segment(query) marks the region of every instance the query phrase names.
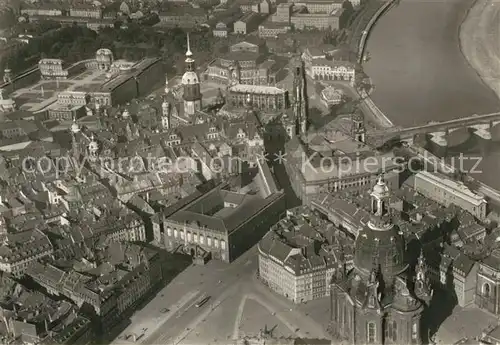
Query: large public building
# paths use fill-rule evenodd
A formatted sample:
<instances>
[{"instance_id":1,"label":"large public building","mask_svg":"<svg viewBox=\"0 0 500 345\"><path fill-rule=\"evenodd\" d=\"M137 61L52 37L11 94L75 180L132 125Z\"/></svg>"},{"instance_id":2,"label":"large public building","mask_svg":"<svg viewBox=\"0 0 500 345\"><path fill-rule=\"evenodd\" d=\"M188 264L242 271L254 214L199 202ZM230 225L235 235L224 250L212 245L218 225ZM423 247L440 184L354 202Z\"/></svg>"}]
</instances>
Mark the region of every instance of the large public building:
<instances>
[{"instance_id":1,"label":"large public building","mask_svg":"<svg viewBox=\"0 0 500 345\"><path fill-rule=\"evenodd\" d=\"M273 85L283 78L285 73L283 69L286 66L273 56L268 53L265 41L258 41L254 43L244 41L231 46L228 53L210 63L204 74L206 80L227 85L239 84L262 85Z\"/></svg>"}]
</instances>

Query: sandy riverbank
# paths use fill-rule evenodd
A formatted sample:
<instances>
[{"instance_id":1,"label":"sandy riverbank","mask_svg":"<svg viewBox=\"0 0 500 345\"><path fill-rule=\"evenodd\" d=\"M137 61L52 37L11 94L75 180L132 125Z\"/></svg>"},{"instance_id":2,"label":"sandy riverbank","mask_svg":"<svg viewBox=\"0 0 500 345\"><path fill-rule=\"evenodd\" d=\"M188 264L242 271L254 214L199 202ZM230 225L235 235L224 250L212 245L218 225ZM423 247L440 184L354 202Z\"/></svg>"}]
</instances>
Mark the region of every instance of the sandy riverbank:
<instances>
[{"instance_id":1,"label":"sandy riverbank","mask_svg":"<svg viewBox=\"0 0 500 345\"><path fill-rule=\"evenodd\" d=\"M477 0L469 11L465 21L461 24L460 35L459 34L462 53L471 66L473 67L481 78L496 94L500 99L500 27L499 23L500 13L500 2L491 0Z\"/></svg>"}]
</instances>

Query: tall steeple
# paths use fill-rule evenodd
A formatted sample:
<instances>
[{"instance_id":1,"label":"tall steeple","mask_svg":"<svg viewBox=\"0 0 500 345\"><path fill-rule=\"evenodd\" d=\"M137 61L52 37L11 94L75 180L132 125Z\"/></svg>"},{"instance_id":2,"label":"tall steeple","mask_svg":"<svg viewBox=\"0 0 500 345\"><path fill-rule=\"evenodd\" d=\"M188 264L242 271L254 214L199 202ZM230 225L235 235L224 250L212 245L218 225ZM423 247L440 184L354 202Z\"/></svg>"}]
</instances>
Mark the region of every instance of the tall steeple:
<instances>
[{"instance_id":1,"label":"tall steeple","mask_svg":"<svg viewBox=\"0 0 500 345\"><path fill-rule=\"evenodd\" d=\"M76 121L76 117L73 117L73 122L71 128L71 153L74 158L79 158L80 154L79 146L78 141L76 137L77 133L81 132L80 131L80 128Z\"/></svg>"},{"instance_id":2,"label":"tall steeple","mask_svg":"<svg viewBox=\"0 0 500 345\"><path fill-rule=\"evenodd\" d=\"M429 278L428 273L428 269L423 253L422 248L415 268L416 277L415 282L415 291L418 297L428 304L432 297L433 292L431 287Z\"/></svg>"},{"instance_id":3,"label":"tall steeple","mask_svg":"<svg viewBox=\"0 0 500 345\"><path fill-rule=\"evenodd\" d=\"M201 110L202 104L202 95L201 93L199 76L197 74L195 70L195 61L193 58L193 54L191 50L189 35L188 33L187 38L187 47L185 63L186 63L186 70L182 78L183 91L184 109L184 114L188 116L194 116L197 111Z\"/></svg>"},{"instance_id":4,"label":"tall steeple","mask_svg":"<svg viewBox=\"0 0 500 345\"><path fill-rule=\"evenodd\" d=\"M167 74L165 74L165 89L164 87L165 96L167 96L170 92L170 90L168 78Z\"/></svg>"},{"instance_id":5,"label":"tall steeple","mask_svg":"<svg viewBox=\"0 0 500 345\"><path fill-rule=\"evenodd\" d=\"M301 135L306 135L309 123L308 122L308 109L307 100L306 81L304 65L304 61L300 57L295 60L294 67L294 75L293 88L294 96L293 103L294 101L293 107L296 124L296 134Z\"/></svg>"},{"instance_id":6,"label":"tall steeple","mask_svg":"<svg viewBox=\"0 0 500 345\"><path fill-rule=\"evenodd\" d=\"M165 99L162 104L162 126L164 130L170 129L171 127L171 104Z\"/></svg>"},{"instance_id":7,"label":"tall steeple","mask_svg":"<svg viewBox=\"0 0 500 345\"><path fill-rule=\"evenodd\" d=\"M189 33L187 33L187 50L185 54L186 58L185 60L186 66L186 70L189 71L194 71L194 64L195 60L193 58L193 54L191 50L190 43Z\"/></svg>"}]
</instances>

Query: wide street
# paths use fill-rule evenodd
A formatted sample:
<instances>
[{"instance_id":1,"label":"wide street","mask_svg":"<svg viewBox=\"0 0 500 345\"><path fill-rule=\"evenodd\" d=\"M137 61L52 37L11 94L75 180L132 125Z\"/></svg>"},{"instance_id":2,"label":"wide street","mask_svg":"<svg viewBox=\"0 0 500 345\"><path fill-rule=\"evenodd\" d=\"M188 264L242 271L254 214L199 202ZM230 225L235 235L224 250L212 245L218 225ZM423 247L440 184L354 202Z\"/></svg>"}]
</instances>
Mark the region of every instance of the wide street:
<instances>
[{"instance_id":1,"label":"wide street","mask_svg":"<svg viewBox=\"0 0 500 345\"><path fill-rule=\"evenodd\" d=\"M242 334L256 334L267 325L270 328L274 327L275 334L285 336L296 335L304 337L326 337L321 325L301 312L295 305L284 298L276 295L261 283L256 276L258 261L256 247L254 247L230 265L211 260L206 266L191 266L178 276L166 287L146 306L133 315L131 323L112 344L204 344L228 341ZM206 296L210 296L210 300L198 309L195 304Z\"/></svg>"},{"instance_id":2,"label":"wide street","mask_svg":"<svg viewBox=\"0 0 500 345\"><path fill-rule=\"evenodd\" d=\"M200 310L208 310L237 287L237 281L243 276L249 276L255 273L256 267L256 250L252 249L230 265L212 260L205 266L190 266L161 291L157 295L146 307L136 313L132 318L132 324L117 338L113 344L124 344L129 343L125 338L135 333L137 338L144 334L138 342L142 344L173 343L176 337L181 334L198 314ZM210 301L206 303L203 309L196 308L195 304L205 296L211 296ZM166 308L171 311L161 313Z\"/></svg>"}]
</instances>

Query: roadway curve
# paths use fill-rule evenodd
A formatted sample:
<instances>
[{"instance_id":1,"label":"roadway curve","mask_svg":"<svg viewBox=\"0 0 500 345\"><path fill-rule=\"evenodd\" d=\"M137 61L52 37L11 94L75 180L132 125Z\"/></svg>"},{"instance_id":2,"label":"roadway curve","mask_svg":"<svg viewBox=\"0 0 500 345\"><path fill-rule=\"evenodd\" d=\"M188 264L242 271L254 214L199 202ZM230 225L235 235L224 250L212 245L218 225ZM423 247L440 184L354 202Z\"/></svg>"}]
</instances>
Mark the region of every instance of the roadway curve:
<instances>
[{"instance_id":1,"label":"roadway curve","mask_svg":"<svg viewBox=\"0 0 500 345\"><path fill-rule=\"evenodd\" d=\"M438 1L420 0L402 0L399 5L392 8L377 21L368 41L367 49L371 58L363 67L375 85L375 89L371 97L377 105L396 126L408 127L424 124L430 121L444 121L468 116L472 114L492 113L500 110L500 100L483 82L461 53L458 34L462 21L474 0L442 0Z\"/></svg>"}]
</instances>

